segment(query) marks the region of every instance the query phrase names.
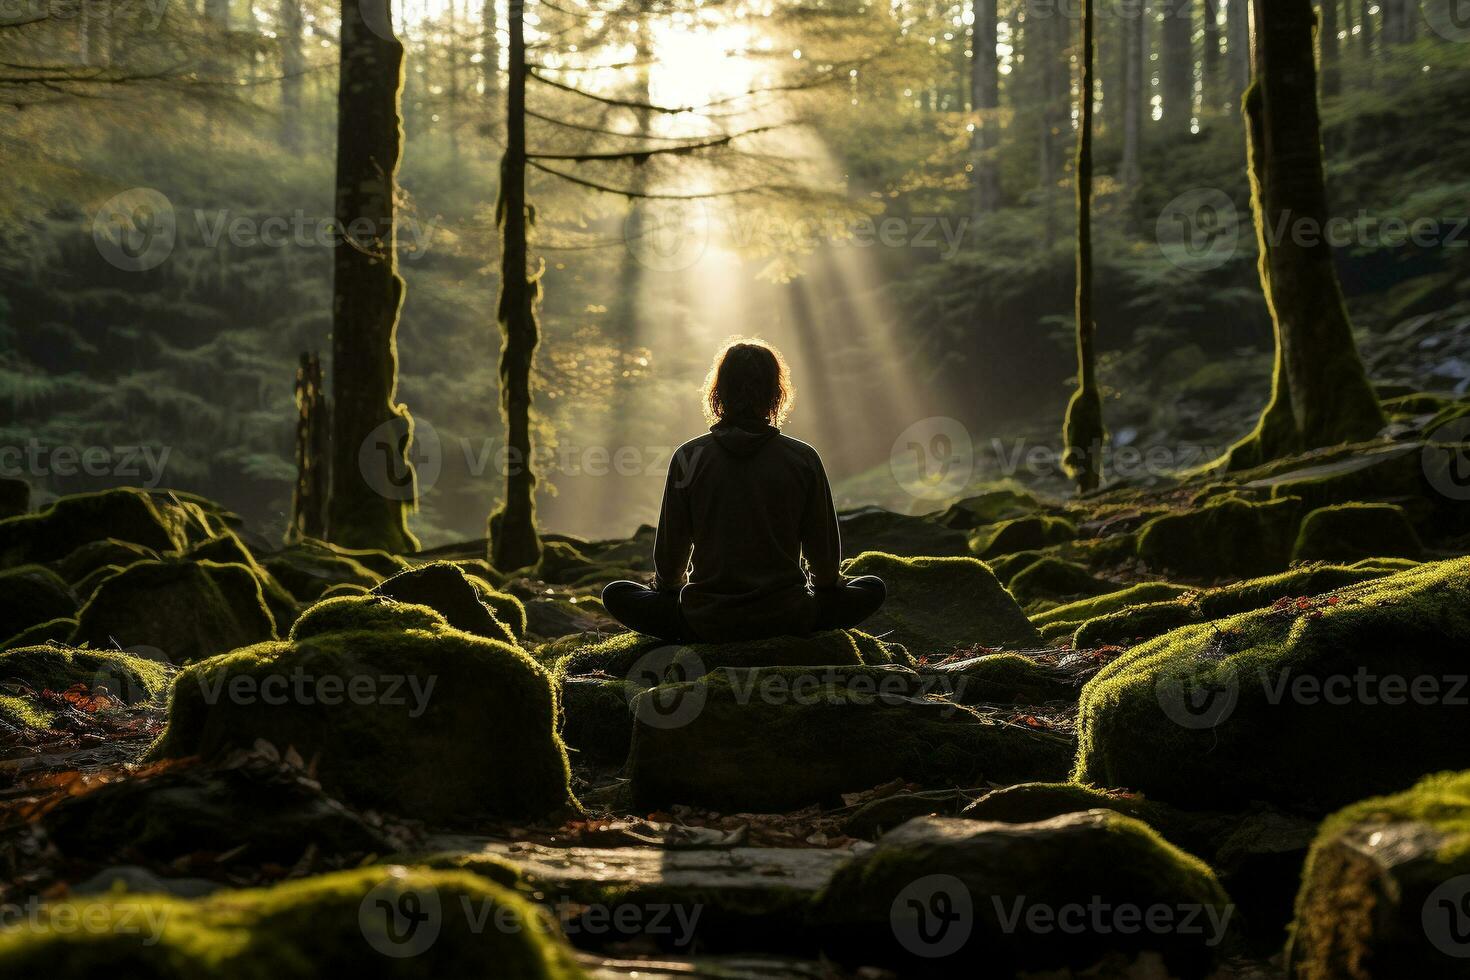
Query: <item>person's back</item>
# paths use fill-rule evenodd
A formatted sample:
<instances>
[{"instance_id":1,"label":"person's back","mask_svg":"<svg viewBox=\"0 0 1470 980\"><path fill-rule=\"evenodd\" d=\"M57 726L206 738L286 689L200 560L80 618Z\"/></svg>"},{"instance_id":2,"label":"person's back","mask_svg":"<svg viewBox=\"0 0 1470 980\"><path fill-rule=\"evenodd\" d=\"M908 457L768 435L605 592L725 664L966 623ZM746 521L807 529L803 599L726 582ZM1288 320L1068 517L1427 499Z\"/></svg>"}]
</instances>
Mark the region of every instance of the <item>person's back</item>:
<instances>
[{"instance_id":1,"label":"person's back","mask_svg":"<svg viewBox=\"0 0 1470 980\"><path fill-rule=\"evenodd\" d=\"M839 573L842 546L827 476L815 449L778 431L790 399L789 381L778 353L762 343L733 343L718 356L706 387L706 414L713 423L710 433L687 442L672 456L654 552L656 575L651 588L628 582L616 582L604 589L604 603L610 614L632 629L671 640L733 641L855 625L875 610L885 597L881 581L871 577L844 581Z\"/></svg>"}]
</instances>

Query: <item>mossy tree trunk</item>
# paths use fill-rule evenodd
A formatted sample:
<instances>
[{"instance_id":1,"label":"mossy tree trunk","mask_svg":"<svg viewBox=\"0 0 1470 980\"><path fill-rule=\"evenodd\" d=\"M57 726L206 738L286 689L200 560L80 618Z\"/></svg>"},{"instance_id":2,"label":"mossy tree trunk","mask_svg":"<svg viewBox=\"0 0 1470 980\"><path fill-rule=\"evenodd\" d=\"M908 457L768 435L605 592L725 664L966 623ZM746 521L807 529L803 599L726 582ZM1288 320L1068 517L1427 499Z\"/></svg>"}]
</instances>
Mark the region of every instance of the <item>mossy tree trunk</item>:
<instances>
[{"instance_id":1,"label":"mossy tree trunk","mask_svg":"<svg viewBox=\"0 0 1470 980\"><path fill-rule=\"evenodd\" d=\"M1077 250L1076 336L1078 359L1078 387L1069 404L1064 427L1065 463L1068 473L1078 484L1079 492L1085 493L1097 489L1101 479L1101 448L1104 435L1100 393L1096 379L1095 324L1093 317L1093 271L1090 212L1092 184L1092 139L1094 92L1093 78L1095 55L1094 28L1094 0L1084 0L1080 60L1079 109L1079 128L1076 171L1078 237Z\"/></svg>"},{"instance_id":2,"label":"mossy tree trunk","mask_svg":"<svg viewBox=\"0 0 1470 980\"><path fill-rule=\"evenodd\" d=\"M332 479L327 529L328 539L343 546L382 549L398 553L417 550L418 544L407 528L407 511L416 499L415 474L406 456L413 426L406 407L396 402L397 374L396 332L405 286L397 272L394 198L402 141L399 107L404 49L392 33L390 0L358 0L342 4L335 215L340 240L334 251L332 362Z\"/></svg>"},{"instance_id":3,"label":"mossy tree trunk","mask_svg":"<svg viewBox=\"0 0 1470 980\"><path fill-rule=\"evenodd\" d=\"M305 58L303 50L303 37L304 25L301 0L280 0L278 11L278 40L281 50L281 144L288 152L298 152L301 147L302 123L302 92L305 70Z\"/></svg>"},{"instance_id":4,"label":"mossy tree trunk","mask_svg":"<svg viewBox=\"0 0 1470 980\"><path fill-rule=\"evenodd\" d=\"M496 568L510 570L536 564L542 550L535 526L535 492L530 425L532 401L530 382L535 350L540 337L535 311L539 295L539 276L529 273L528 236L534 217L526 198L525 86L527 77L522 0L512 0L508 9L508 63L506 93L506 135L497 212L502 238L502 269L498 316L502 334L500 365L501 405L507 440L505 498L489 517L489 559Z\"/></svg>"},{"instance_id":5,"label":"mossy tree trunk","mask_svg":"<svg viewBox=\"0 0 1470 980\"><path fill-rule=\"evenodd\" d=\"M1272 397L1254 432L1231 451L1230 468L1246 468L1286 454L1374 436L1385 420L1354 343L1330 248L1322 233L1328 217L1317 101L1314 37L1315 17L1310 0L1253 0L1255 79L1245 99L1249 168L1259 251L1259 272L1273 323L1276 349Z\"/></svg>"},{"instance_id":6,"label":"mossy tree trunk","mask_svg":"<svg viewBox=\"0 0 1470 980\"><path fill-rule=\"evenodd\" d=\"M481 62L480 67L485 95L491 98L498 97L500 85L500 47L497 33L498 23L496 0L484 0L482 8Z\"/></svg>"},{"instance_id":7,"label":"mossy tree trunk","mask_svg":"<svg viewBox=\"0 0 1470 980\"><path fill-rule=\"evenodd\" d=\"M993 212L1000 206L1000 187L997 161L995 156L999 142L1000 73L996 46L998 29L997 0L973 0L973 30L970 97L974 121L970 144L972 172L971 180L972 212L977 215Z\"/></svg>"}]
</instances>

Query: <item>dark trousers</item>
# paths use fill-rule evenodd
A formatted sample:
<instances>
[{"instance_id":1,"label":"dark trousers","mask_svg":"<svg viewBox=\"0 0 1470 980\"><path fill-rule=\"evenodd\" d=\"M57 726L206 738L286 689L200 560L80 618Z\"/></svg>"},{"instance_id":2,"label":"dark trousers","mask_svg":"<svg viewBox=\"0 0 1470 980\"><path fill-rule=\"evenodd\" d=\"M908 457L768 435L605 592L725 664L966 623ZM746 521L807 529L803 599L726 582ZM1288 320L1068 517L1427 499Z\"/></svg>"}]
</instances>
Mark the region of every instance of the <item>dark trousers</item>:
<instances>
[{"instance_id":1,"label":"dark trousers","mask_svg":"<svg viewBox=\"0 0 1470 980\"><path fill-rule=\"evenodd\" d=\"M607 584L602 594L602 602L610 616L631 630L670 642L693 642L697 639L684 621L679 608L678 591L659 591L638 583L624 580ZM874 614L886 599L886 585L877 576L863 576L846 580L839 586L815 591L816 610L813 631L853 628Z\"/></svg>"}]
</instances>

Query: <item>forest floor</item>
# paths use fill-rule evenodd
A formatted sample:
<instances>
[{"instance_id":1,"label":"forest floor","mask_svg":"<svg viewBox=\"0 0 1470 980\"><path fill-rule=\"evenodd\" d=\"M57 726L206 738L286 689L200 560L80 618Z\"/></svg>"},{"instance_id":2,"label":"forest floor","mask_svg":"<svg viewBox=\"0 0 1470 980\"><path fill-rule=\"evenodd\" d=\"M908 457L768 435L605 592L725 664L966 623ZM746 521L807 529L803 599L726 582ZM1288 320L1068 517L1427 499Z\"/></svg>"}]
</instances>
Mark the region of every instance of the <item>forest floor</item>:
<instances>
[{"instance_id":1,"label":"forest floor","mask_svg":"<svg viewBox=\"0 0 1470 980\"><path fill-rule=\"evenodd\" d=\"M216 504L184 494L123 489L76 497L0 522L0 632L16 633L0 653L0 966L68 977L121 961L144 973L303 976L327 964L518 977L879 977L960 972L1158 976L1330 975L1330 964L1369 962L1380 977L1452 965L1458 932L1437 933L1424 895L1470 885L1470 786L1438 772L1470 769L1464 738L1463 652L1470 637L1470 517L1465 469L1470 403L1455 396L1404 395L1385 403L1393 421L1382 437L1227 475L1204 473L1063 501L1009 489L977 493L919 517L868 507L841 515L850 572L884 576L891 599L862 630L756 643L672 647L617 631L595 598L606 581L649 573L651 528L608 542L548 535L540 564L508 575L487 564L483 540L404 557L308 543L272 548ZM471 914L477 901L497 911L493 929ZM132 912L157 929L125 929ZM1362 901L1374 916L1342 916Z\"/></svg>"}]
</instances>

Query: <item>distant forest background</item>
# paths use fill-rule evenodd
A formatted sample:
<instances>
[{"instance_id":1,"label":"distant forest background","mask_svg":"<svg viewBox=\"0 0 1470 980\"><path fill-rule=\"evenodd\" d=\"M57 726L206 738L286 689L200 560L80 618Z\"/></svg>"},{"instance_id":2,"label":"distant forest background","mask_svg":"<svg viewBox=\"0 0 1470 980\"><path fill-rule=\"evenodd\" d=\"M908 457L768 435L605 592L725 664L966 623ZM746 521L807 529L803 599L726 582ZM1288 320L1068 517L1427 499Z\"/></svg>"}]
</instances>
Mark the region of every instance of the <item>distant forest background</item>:
<instances>
[{"instance_id":1,"label":"distant forest background","mask_svg":"<svg viewBox=\"0 0 1470 980\"><path fill-rule=\"evenodd\" d=\"M542 2L527 8L533 64L531 139L572 182L533 170L534 254L545 261L536 418L538 443L562 462L542 471L539 519L544 528L596 537L625 534L655 516L666 450L701 431L695 392L716 343L733 333L762 335L787 351L799 394L789 431L823 450L843 504L919 508L889 474L894 439L925 417L960 419L983 459L975 482L1010 479L991 442L1055 444L1072 377L1077 6L1060 1L859 4L641 2L573 10ZM161 484L218 498L272 534L284 529L295 475L293 378L302 352L330 352L332 251L309 238L333 210L337 49L335 9L312 0L127 2L0 19L0 46L55 69L0 77L0 145L8 190L0 200L0 445L168 448ZM1223 447L1250 428L1269 390L1271 333L1256 269L1239 101L1248 73L1240 0L1100 2L1094 224L1098 323L1106 421L1116 444ZM1336 254L1363 355L1380 386L1466 392L1470 380L1470 132L1470 26L1456 27L1453 0L1327 0L1320 39L1328 189L1335 215L1437 223L1433 242L1357 233ZM434 0L398 6L398 34L408 49L399 249L408 292L399 335L402 401L438 436L443 460L411 524L426 545L484 535L484 518L503 486L492 461L500 441L495 314L502 4ZM118 267L97 244L93 223L103 202L134 187L156 190L171 208L177 239L165 262L143 270ZM598 132L633 125L652 139L739 136L713 154L597 161ZM139 481L137 477L31 472L34 489L55 494ZM903 218L898 244L862 244L843 235ZM600 454L635 447L629 472L593 476ZM597 187L667 191L670 199L636 204ZM669 108L725 101L726 110L650 113L617 102ZM287 227L284 246L230 231ZM1198 236L1230 247L1200 259Z\"/></svg>"}]
</instances>

